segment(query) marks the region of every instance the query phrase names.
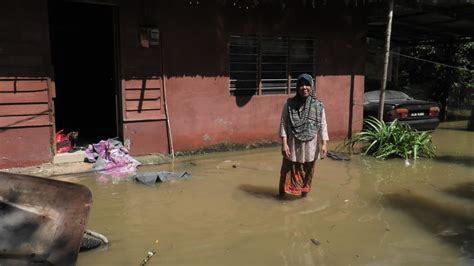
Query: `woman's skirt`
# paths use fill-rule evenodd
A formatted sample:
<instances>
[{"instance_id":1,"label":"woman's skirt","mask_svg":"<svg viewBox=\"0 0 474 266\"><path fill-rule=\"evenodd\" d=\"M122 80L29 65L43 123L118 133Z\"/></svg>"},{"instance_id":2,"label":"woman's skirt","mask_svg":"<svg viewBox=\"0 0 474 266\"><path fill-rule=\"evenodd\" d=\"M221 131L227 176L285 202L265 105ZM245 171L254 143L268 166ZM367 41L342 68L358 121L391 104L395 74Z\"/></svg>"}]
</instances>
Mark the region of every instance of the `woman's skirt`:
<instances>
[{"instance_id":1,"label":"woman's skirt","mask_svg":"<svg viewBox=\"0 0 474 266\"><path fill-rule=\"evenodd\" d=\"M305 194L310 192L312 180L314 173L315 160L310 162L302 163L297 162L293 162L285 158L283 158L280 177L279 188L279 195L282 196L286 194L297 195Z\"/></svg>"}]
</instances>

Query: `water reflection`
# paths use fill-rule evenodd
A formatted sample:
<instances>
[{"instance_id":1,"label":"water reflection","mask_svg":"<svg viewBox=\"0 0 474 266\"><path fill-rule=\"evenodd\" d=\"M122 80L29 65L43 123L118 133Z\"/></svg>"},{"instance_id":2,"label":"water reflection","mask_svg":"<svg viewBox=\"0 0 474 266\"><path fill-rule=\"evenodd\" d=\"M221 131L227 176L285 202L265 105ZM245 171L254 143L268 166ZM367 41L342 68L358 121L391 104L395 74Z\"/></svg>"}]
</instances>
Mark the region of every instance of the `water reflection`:
<instances>
[{"instance_id":1,"label":"water reflection","mask_svg":"<svg viewBox=\"0 0 474 266\"><path fill-rule=\"evenodd\" d=\"M268 198L278 200L278 192L274 187L262 186L257 186L249 184L243 184L239 186L239 189L252 195L259 198Z\"/></svg>"},{"instance_id":2,"label":"water reflection","mask_svg":"<svg viewBox=\"0 0 474 266\"><path fill-rule=\"evenodd\" d=\"M455 186L447 188L444 191L458 197L474 200L474 182L465 182L467 183L456 184Z\"/></svg>"},{"instance_id":3,"label":"water reflection","mask_svg":"<svg viewBox=\"0 0 474 266\"><path fill-rule=\"evenodd\" d=\"M474 157L468 156L462 156L444 155L440 155L442 156L438 156L434 159L436 160L443 163L455 164L459 164L464 165L470 167L474 167Z\"/></svg>"},{"instance_id":4,"label":"water reflection","mask_svg":"<svg viewBox=\"0 0 474 266\"><path fill-rule=\"evenodd\" d=\"M468 213L462 205L453 205L439 200L440 197L434 198L430 198L422 196L410 190L406 190L385 195L393 206L398 208L410 215L422 224L428 230L437 236L459 248L466 262L474 263L474 213Z\"/></svg>"},{"instance_id":5,"label":"water reflection","mask_svg":"<svg viewBox=\"0 0 474 266\"><path fill-rule=\"evenodd\" d=\"M158 252L147 265L428 265L472 265L473 218L473 184L472 162L462 158L474 158L474 152L472 148L473 132L440 129L433 135L441 160L421 159L407 166L403 160L397 159L382 161L368 157L354 156L348 161L323 160L317 166L312 191L307 197L284 201L278 200L278 184L281 159L278 147L247 151L222 153L193 157L173 164L141 167L139 171L154 171L191 172L192 180L162 183L154 187L146 187L130 182L99 184L91 174L76 179L93 189L94 203L88 227L106 235L112 243L108 249L80 254L78 265L127 265L138 264L149 249L159 240ZM321 245L315 245L311 239L317 240Z\"/></svg>"}]
</instances>

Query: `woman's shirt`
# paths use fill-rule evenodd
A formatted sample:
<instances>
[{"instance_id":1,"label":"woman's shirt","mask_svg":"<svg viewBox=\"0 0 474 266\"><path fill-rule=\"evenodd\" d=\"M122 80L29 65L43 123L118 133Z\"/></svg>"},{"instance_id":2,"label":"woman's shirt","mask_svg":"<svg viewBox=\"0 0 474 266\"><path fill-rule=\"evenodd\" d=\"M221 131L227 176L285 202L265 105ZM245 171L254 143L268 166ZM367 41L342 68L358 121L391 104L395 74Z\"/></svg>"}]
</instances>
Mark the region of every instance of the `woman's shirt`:
<instances>
[{"instance_id":1,"label":"woman's shirt","mask_svg":"<svg viewBox=\"0 0 474 266\"><path fill-rule=\"evenodd\" d=\"M281 120L279 133L280 137L287 137L287 141L290 151L290 155L287 159L294 162L299 162L301 163L314 161L315 159L319 158L319 152L320 148L318 139L322 137L322 140L329 140L325 112L324 107L322 112L321 125L319 132L316 134L315 138L309 141L301 141L295 138L290 128L290 121L288 117L287 103L285 103L283 109Z\"/></svg>"}]
</instances>

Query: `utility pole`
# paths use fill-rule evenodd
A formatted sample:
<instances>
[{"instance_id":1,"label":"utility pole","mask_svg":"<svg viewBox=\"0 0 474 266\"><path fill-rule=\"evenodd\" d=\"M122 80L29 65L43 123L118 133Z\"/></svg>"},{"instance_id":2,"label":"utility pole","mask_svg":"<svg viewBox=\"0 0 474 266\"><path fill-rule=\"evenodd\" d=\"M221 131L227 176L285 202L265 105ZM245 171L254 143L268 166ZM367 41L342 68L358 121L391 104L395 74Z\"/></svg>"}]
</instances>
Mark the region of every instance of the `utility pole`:
<instances>
[{"instance_id":1,"label":"utility pole","mask_svg":"<svg viewBox=\"0 0 474 266\"><path fill-rule=\"evenodd\" d=\"M383 76L382 78L380 92L379 102L378 117L380 121L383 121L384 106L385 92L388 72L388 68L390 52L391 31L392 27L393 14L393 10L394 0L389 0L389 5L388 20L386 32L386 39L385 48Z\"/></svg>"}]
</instances>

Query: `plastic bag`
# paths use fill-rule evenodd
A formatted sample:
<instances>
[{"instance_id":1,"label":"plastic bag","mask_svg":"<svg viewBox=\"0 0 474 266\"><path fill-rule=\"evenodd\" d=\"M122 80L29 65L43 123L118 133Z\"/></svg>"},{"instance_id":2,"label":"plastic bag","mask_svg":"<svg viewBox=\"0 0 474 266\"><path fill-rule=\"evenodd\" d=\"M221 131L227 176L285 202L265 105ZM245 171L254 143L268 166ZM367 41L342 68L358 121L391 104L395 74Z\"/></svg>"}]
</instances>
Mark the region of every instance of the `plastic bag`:
<instances>
[{"instance_id":1,"label":"plastic bag","mask_svg":"<svg viewBox=\"0 0 474 266\"><path fill-rule=\"evenodd\" d=\"M64 153L68 152L72 149L72 145L68 135L63 133L63 130L59 130L61 131L57 132L55 137L56 141L57 153Z\"/></svg>"}]
</instances>

